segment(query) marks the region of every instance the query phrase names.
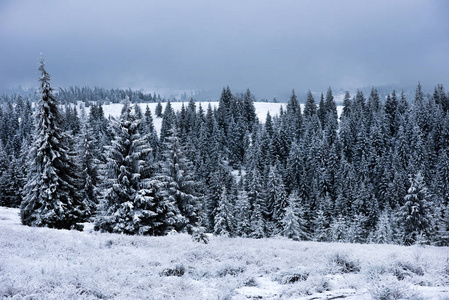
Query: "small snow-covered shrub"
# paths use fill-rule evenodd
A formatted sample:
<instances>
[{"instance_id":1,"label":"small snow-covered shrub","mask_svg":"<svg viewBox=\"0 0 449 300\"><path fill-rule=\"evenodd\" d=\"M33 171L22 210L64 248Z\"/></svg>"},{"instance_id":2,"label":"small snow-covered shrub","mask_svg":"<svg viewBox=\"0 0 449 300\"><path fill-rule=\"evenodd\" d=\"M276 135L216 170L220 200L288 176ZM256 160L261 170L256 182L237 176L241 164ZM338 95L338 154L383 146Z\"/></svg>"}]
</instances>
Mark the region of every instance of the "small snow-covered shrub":
<instances>
[{"instance_id":1,"label":"small snow-covered shrub","mask_svg":"<svg viewBox=\"0 0 449 300\"><path fill-rule=\"evenodd\" d=\"M445 275L449 276L449 258L447 258L444 265L443 272Z\"/></svg>"},{"instance_id":2,"label":"small snow-covered shrub","mask_svg":"<svg viewBox=\"0 0 449 300\"><path fill-rule=\"evenodd\" d=\"M243 283L244 286L253 287L257 287L258 285L255 278L253 277L249 277L245 279Z\"/></svg>"},{"instance_id":3,"label":"small snow-covered shrub","mask_svg":"<svg viewBox=\"0 0 449 300\"><path fill-rule=\"evenodd\" d=\"M217 271L218 278L219 277L224 277L228 275L233 276L237 276L237 275L242 273L245 272L246 268L242 266L235 266L225 265L224 267Z\"/></svg>"},{"instance_id":4,"label":"small snow-covered shrub","mask_svg":"<svg viewBox=\"0 0 449 300\"><path fill-rule=\"evenodd\" d=\"M0 296L2 299L5 298L13 297L20 292L19 291L15 286L14 283L10 279L3 281L1 285L0 283Z\"/></svg>"},{"instance_id":5,"label":"small snow-covered shrub","mask_svg":"<svg viewBox=\"0 0 449 300\"><path fill-rule=\"evenodd\" d=\"M176 265L176 266L169 268L164 269L161 273L160 271L160 276L164 276L166 277L171 276L175 276L180 277L184 275L185 271L185 269L183 265Z\"/></svg>"},{"instance_id":6,"label":"small snow-covered shrub","mask_svg":"<svg viewBox=\"0 0 449 300\"><path fill-rule=\"evenodd\" d=\"M105 247L107 248L111 248L114 243L114 241L110 239L105 242Z\"/></svg>"},{"instance_id":7,"label":"small snow-covered shrub","mask_svg":"<svg viewBox=\"0 0 449 300\"><path fill-rule=\"evenodd\" d=\"M364 271L365 271L365 275L368 279L373 280L377 280L381 275L389 273L389 271L388 266L386 266L382 264L377 264L375 265L371 265L367 267Z\"/></svg>"},{"instance_id":8,"label":"small snow-covered shrub","mask_svg":"<svg viewBox=\"0 0 449 300\"><path fill-rule=\"evenodd\" d=\"M424 298L412 288L410 286L396 280L394 277L388 276L379 281L372 285L369 290L373 300L394 300L399 299L420 300Z\"/></svg>"},{"instance_id":9,"label":"small snow-covered shrub","mask_svg":"<svg viewBox=\"0 0 449 300\"><path fill-rule=\"evenodd\" d=\"M347 254L338 252L331 255L329 257L328 262L329 266L333 272L338 273L356 273L360 271L361 270L360 263L359 261L353 260L349 258Z\"/></svg>"},{"instance_id":10,"label":"small snow-covered shrub","mask_svg":"<svg viewBox=\"0 0 449 300\"><path fill-rule=\"evenodd\" d=\"M411 277L415 275L422 276L424 275L424 269L420 266L415 265L408 261L407 262L399 261L392 266L392 274L399 280L403 280L407 277Z\"/></svg>"},{"instance_id":11,"label":"small snow-covered shrub","mask_svg":"<svg viewBox=\"0 0 449 300\"><path fill-rule=\"evenodd\" d=\"M328 278L324 277L321 277L316 283L315 290L316 292L321 293L325 292L326 291L330 291L330 284Z\"/></svg>"},{"instance_id":12,"label":"small snow-covered shrub","mask_svg":"<svg viewBox=\"0 0 449 300\"><path fill-rule=\"evenodd\" d=\"M206 244L210 243L209 242L209 239L206 233L205 234L205 229L202 227L197 227L193 229L192 234L192 240L195 242Z\"/></svg>"},{"instance_id":13,"label":"small snow-covered shrub","mask_svg":"<svg viewBox=\"0 0 449 300\"><path fill-rule=\"evenodd\" d=\"M303 281L307 280L309 276L309 272L304 270L295 270L297 271L282 272L279 274L275 276L275 280L281 284L289 284L294 283L299 281Z\"/></svg>"}]
</instances>

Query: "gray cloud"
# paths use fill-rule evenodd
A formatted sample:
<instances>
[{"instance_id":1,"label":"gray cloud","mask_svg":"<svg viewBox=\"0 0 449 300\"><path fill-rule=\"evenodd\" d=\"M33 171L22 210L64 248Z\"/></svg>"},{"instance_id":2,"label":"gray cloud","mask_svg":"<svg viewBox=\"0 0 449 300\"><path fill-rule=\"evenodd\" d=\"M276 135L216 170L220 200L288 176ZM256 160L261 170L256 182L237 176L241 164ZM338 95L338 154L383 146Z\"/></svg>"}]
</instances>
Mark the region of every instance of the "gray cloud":
<instances>
[{"instance_id":1,"label":"gray cloud","mask_svg":"<svg viewBox=\"0 0 449 300\"><path fill-rule=\"evenodd\" d=\"M242 90L248 87L261 98L287 94L293 89L325 90L328 86L350 89L359 86L388 84L415 85L419 79L424 84L449 83L449 22L447 16L449 5L446 1L273 1L258 0L246 1L86 1L10 1L0 3L0 88L22 85L36 85L38 57L43 52L54 86L85 85L111 87L154 88L219 90L229 84L233 90Z\"/></svg>"}]
</instances>

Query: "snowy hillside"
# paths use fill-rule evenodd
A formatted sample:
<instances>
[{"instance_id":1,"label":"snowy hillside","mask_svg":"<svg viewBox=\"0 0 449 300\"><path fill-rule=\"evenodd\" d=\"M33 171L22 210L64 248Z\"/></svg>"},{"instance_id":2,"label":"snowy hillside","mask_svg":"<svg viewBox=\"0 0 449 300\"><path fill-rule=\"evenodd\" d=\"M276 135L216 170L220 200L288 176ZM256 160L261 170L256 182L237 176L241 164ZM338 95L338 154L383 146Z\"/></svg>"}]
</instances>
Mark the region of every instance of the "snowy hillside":
<instances>
[{"instance_id":1,"label":"snowy hillside","mask_svg":"<svg viewBox=\"0 0 449 300\"><path fill-rule=\"evenodd\" d=\"M262 122L264 122L266 118L268 111L272 117L278 115L281 107L285 110L287 103L275 103L259 102L255 102L254 105L258 119ZM103 105L104 114L107 118L109 116L116 117L120 116L120 113L123 106L122 104L111 104L107 105ZM162 119L155 117L155 109L158 103L140 103L141 110L145 112L147 104L153 115L155 128L159 133L161 127ZM197 102L196 104L198 109L200 103L204 111L206 111L209 104L214 108L218 108L218 102ZM171 102L174 111L180 111L183 104L186 106L189 103L177 102ZM337 106L337 111L339 116L343 107L341 106ZM166 103L161 103L164 111ZM90 113L89 112L89 107L86 108L86 114ZM304 104L301 104L301 109L304 110Z\"/></svg>"},{"instance_id":2,"label":"snowy hillside","mask_svg":"<svg viewBox=\"0 0 449 300\"><path fill-rule=\"evenodd\" d=\"M82 232L29 227L21 225L18 216L18 209L0 208L0 298L7 299L211 299L449 299L449 252L447 248L413 246L409 247L390 245L368 245L336 243L297 242L285 239L256 239L210 237L210 244L194 243L188 235L171 235L163 237L145 237L89 232Z\"/></svg>"}]
</instances>

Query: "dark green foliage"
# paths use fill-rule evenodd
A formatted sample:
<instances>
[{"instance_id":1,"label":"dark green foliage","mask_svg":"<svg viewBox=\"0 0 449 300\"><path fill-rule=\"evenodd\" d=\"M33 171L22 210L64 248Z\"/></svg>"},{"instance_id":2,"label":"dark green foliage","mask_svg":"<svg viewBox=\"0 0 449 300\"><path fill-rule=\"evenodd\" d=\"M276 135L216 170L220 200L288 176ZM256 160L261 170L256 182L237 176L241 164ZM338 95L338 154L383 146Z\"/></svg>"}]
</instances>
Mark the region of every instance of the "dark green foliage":
<instances>
[{"instance_id":1,"label":"dark green foliage","mask_svg":"<svg viewBox=\"0 0 449 300\"><path fill-rule=\"evenodd\" d=\"M156 117L157 117L161 118L162 116L162 108L163 110L161 102L159 101L156 107L155 112Z\"/></svg>"},{"instance_id":2,"label":"dark green foliage","mask_svg":"<svg viewBox=\"0 0 449 300\"><path fill-rule=\"evenodd\" d=\"M317 114L317 107L313 96L310 90L309 90L307 95L307 99L304 110L304 116L307 118L309 118Z\"/></svg>"}]
</instances>

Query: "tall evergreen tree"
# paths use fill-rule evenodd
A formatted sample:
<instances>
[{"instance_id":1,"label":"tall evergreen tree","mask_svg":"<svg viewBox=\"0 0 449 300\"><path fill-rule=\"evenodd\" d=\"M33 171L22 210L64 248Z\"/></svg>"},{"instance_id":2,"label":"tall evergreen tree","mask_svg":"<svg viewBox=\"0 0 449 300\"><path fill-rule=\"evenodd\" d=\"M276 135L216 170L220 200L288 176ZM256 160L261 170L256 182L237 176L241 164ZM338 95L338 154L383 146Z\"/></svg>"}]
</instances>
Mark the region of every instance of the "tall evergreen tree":
<instances>
[{"instance_id":1,"label":"tall evergreen tree","mask_svg":"<svg viewBox=\"0 0 449 300\"><path fill-rule=\"evenodd\" d=\"M163 159L161 163L162 167L160 174L160 179L164 185L163 196L168 198L177 205L180 215L177 221L176 230L181 231L186 230L191 233L192 227L196 225L199 220L200 199L198 182L194 173L192 163L185 157L184 148L181 144L177 131L173 129L171 134L166 140L166 144L164 153L162 153Z\"/></svg>"},{"instance_id":2,"label":"tall evergreen tree","mask_svg":"<svg viewBox=\"0 0 449 300\"><path fill-rule=\"evenodd\" d=\"M288 205L285 209L284 215L281 221L282 227L282 235L286 237L290 238L294 240L306 240L310 238L306 230L305 221L303 217L303 212L299 206L299 200L297 194L293 191L288 198Z\"/></svg>"},{"instance_id":3,"label":"tall evergreen tree","mask_svg":"<svg viewBox=\"0 0 449 300\"><path fill-rule=\"evenodd\" d=\"M83 202L88 210L85 214L91 215L95 212L96 208L99 203L100 194L98 189L101 182L101 178L99 168L100 162L96 155L97 151L95 148L95 144L94 135L91 128L86 124L82 127L79 147L78 160L78 164L81 174L80 183Z\"/></svg>"},{"instance_id":4,"label":"tall evergreen tree","mask_svg":"<svg viewBox=\"0 0 449 300\"><path fill-rule=\"evenodd\" d=\"M235 231L234 214L231 202L228 200L228 196L226 187L223 187L220 195L219 202L216 213L214 219L214 232L216 235L233 236Z\"/></svg>"},{"instance_id":5,"label":"tall evergreen tree","mask_svg":"<svg viewBox=\"0 0 449 300\"><path fill-rule=\"evenodd\" d=\"M313 96L310 90L309 90L307 94L307 98L304 110L304 116L307 118L309 118L313 116L317 113L317 107Z\"/></svg>"},{"instance_id":6,"label":"tall evergreen tree","mask_svg":"<svg viewBox=\"0 0 449 300\"><path fill-rule=\"evenodd\" d=\"M129 101L125 100L120 120L114 123L115 137L111 146L107 147L107 164L105 172L106 184L103 198L99 206L100 212L95 221L95 229L106 232L149 235L164 235L174 228L178 215L175 204L171 199L163 196L161 192L162 183L155 178L153 167L148 159L151 150L144 138L140 136L138 128L140 123L132 113Z\"/></svg>"},{"instance_id":7,"label":"tall evergreen tree","mask_svg":"<svg viewBox=\"0 0 449 300\"><path fill-rule=\"evenodd\" d=\"M59 111L57 99L53 96L53 90L50 85L50 76L45 69L44 61L41 57L39 69L41 73L40 82L40 92L41 96L38 103L36 117L37 124L32 147L29 155L31 162L24 192L24 197L21 207L21 219L23 224L31 226L42 226L54 228L69 229L73 228L82 229L78 223L84 221L85 208L82 204L76 184L76 172L74 164L68 153L67 142L67 136L61 131L62 119Z\"/></svg>"},{"instance_id":8,"label":"tall evergreen tree","mask_svg":"<svg viewBox=\"0 0 449 300\"><path fill-rule=\"evenodd\" d=\"M401 208L399 215L399 219L403 232L403 240L406 245L412 244L422 237L429 239L430 229L430 221L431 215L428 191L421 173L418 172L411 182L411 186L408 191L404 199L405 203Z\"/></svg>"}]
</instances>

